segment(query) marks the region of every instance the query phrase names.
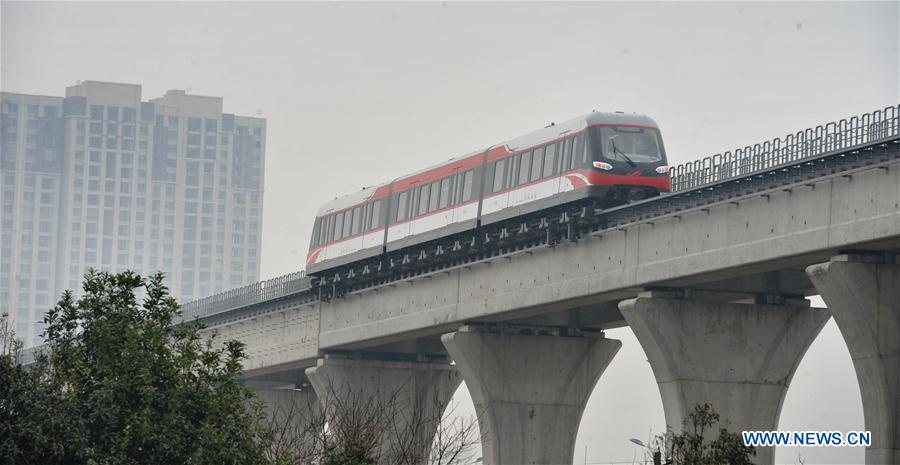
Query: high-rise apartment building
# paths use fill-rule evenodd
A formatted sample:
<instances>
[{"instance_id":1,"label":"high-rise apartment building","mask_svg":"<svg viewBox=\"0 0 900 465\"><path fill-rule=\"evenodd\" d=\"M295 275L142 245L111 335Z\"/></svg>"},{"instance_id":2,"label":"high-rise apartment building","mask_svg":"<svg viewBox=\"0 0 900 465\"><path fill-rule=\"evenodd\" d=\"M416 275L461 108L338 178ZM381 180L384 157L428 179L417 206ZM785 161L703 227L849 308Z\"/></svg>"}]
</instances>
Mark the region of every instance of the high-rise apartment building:
<instances>
[{"instance_id":1,"label":"high-rise apartment building","mask_svg":"<svg viewBox=\"0 0 900 465\"><path fill-rule=\"evenodd\" d=\"M260 251L265 141L265 119L222 113L222 98L192 95L172 90L161 97L142 102L140 85L87 81L67 88L65 97L0 93L0 275L0 312L7 313L17 335L29 345L38 342L43 316L64 289L80 290L81 277L88 267L112 271L131 269L146 275L160 269L167 273L172 294L184 302L258 280Z\"/></svg>"}]
</instances>

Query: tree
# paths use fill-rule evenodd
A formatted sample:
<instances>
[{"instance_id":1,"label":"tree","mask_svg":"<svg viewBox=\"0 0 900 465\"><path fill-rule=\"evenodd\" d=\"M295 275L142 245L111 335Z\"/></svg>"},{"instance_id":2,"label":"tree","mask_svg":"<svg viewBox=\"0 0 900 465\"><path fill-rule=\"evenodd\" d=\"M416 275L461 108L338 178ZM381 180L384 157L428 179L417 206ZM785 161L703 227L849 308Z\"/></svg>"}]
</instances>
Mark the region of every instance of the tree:
<instances>
[{"instance_id":1,"label":"tree","mask_svg":"<svg viewBox=\"0 0 900 465\"><path fill-rule=\"evenodd\" d=\"M724 428L719 429L717 438L709 439L709 432L719 423L720 417L713 409L709 403L696 406L685 421L683 432L678 435L669 430L665 435L659 435L654 440L650 451L656 453L655 461L660 461L664 464L673 465L752 465L751 457L757 454L752 446L746 446L739 434L731 432Z\"/></svg>"},{"instance_id":2,"label":"tree","mask_svg":"<svg viewBox=\"0 0 900 465\"><path fill-rule=\"evenodd\" d=\"M327 399L327 406L321 408L317 403L294 401L294 397L287 396L273 406L269 422L275 438L270 452L273 462L286 465L303 465L313 463L325 465L454 465L469 463L480 439L477 434L477 419L457 417L454 404L448 407L437 401L429 408L414 408L404 396L402 387L395 391L367 393L352 386L328 383L320 397Z\"/></svg>"},{"instance_id":3,"label":"tree","mask_svg":"<svg viewBox=\"0 0 900 465\"><path fill-rule=\"evenodd\" d=\"M207 340L200 336L200 323L174 323L181 310L163 283L163 273L146 278L129 271L117 274L89 271L85 276L83 296L77 300L69 290L44 318L46 349L38 355L33 366L27 369L19 365L10 333L5 331L4 353L0 359L0 461L19 464L37 463L96 464L267 464L265 455L272 436L264 422L261 405L252 392L238 383L245 346L237 341L217 342L215 334Z\"/></svg>"}]
</instances>

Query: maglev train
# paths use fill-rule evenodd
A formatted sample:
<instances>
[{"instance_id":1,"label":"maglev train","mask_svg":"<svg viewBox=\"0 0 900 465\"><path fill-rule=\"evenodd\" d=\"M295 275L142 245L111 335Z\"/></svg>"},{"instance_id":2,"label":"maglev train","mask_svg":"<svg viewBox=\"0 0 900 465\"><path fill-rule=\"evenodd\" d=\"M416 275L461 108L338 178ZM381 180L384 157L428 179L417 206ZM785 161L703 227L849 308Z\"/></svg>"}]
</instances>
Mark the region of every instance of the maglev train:
<instances>
[{"instance_id":1,"label":"maglev train","mask_svg":"<svg viewBox=\"0 0 900 465\"><path fill-rule=\"evenodd\" d=\"M638 200L670 191L671 183L663 142L656 123L646 115L593 112L560 124L554 124L528 134L336 199L325 204L318 210L307 258L307 274L314 275L332 268L504 220L585 199L595 199L598 206L609 206Z\"/></svg>"}]
</instances>

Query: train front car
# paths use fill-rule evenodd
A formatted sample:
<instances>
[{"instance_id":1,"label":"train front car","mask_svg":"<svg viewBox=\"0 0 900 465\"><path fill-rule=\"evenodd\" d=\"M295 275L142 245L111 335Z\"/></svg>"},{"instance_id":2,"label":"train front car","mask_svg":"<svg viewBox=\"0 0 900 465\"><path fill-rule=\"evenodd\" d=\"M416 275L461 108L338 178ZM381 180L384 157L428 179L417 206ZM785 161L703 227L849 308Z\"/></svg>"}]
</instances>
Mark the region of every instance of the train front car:
<instances>
[{"instance_id":1,"label":"train front car","mask_svg":"<svg viewBox=\"0 0 900 465\"><path fill-rule=\"evenodd\" d=\"M593 113L586 116L588 148L590 160L587 177L591 197L600 198L602 205L607 207L645 199L671 190L671 181L664 146L656 123L647 116L634 114L606 113Z\"/></svg>"},{"instance_id":2,"label":"train front car","mask_svg":"<svg viewBox=\"0 0 900 465\"><path fill-rule=\"evenodd\" d=\"M656 123L647 116L635 114L594 112L559 124L555 124L491 147L487 153L486 178L480 221L482 225L505 221L545 210L579 203L590 198L590 203L603 208L643 199L670 191L671 182L669 177L664 148Z\"/></svg>"}]
</instances>

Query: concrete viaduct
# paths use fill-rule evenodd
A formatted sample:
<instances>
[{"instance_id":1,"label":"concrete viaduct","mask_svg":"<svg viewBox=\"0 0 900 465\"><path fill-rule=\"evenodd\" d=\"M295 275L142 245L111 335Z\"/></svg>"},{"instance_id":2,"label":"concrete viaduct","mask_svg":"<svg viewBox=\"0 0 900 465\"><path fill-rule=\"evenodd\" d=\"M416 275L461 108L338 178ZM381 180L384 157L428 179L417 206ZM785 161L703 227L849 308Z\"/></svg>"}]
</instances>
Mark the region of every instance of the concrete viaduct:
<instances>
[{"instance_id":1,"label":"concrete viaduct","mask_svg":"<svg viewBox=\"0 0 900 465\"><path fill-rule=\"evenodd\" d=\"M900 465L900 149L899 107L890 107L872 119L852 121L782 139L779 146L814 147L798 158L787 157L749 173L713 174L727 157L713 158L701 179L682 178L680 191L698 195L724 183L772 174L814 160L876 154L859 163L845 163L835 168L726 195L709 195L688 206L634 219L569 242L511 252L353 292L323 302L305 290L302 274L284 277L185 305L186 318L197 317L223 336L247 343L246 382L272 403L323 392L326 382L346 383L371 393L398 389L423 409L436 400L446 403L464 379L479 413L486 464L571 464L581 415L592 389L622 344L603 335L605 329L629 325L644 349L658 383L667 423L677 429L693 405L710 401L731 430L776 430L782 403L796 367L824 324L833 316L844 337L856 369L862 396L866 428L872 432L873 445L866 450L866 463ZM756 463L772 464L774 449L760 449ZM812 308L804 297L821 294L828 308ZM857 127L865 134L842 139ZM309 382L315 389L294 389Z\"/></svg>"}]
</instances>

